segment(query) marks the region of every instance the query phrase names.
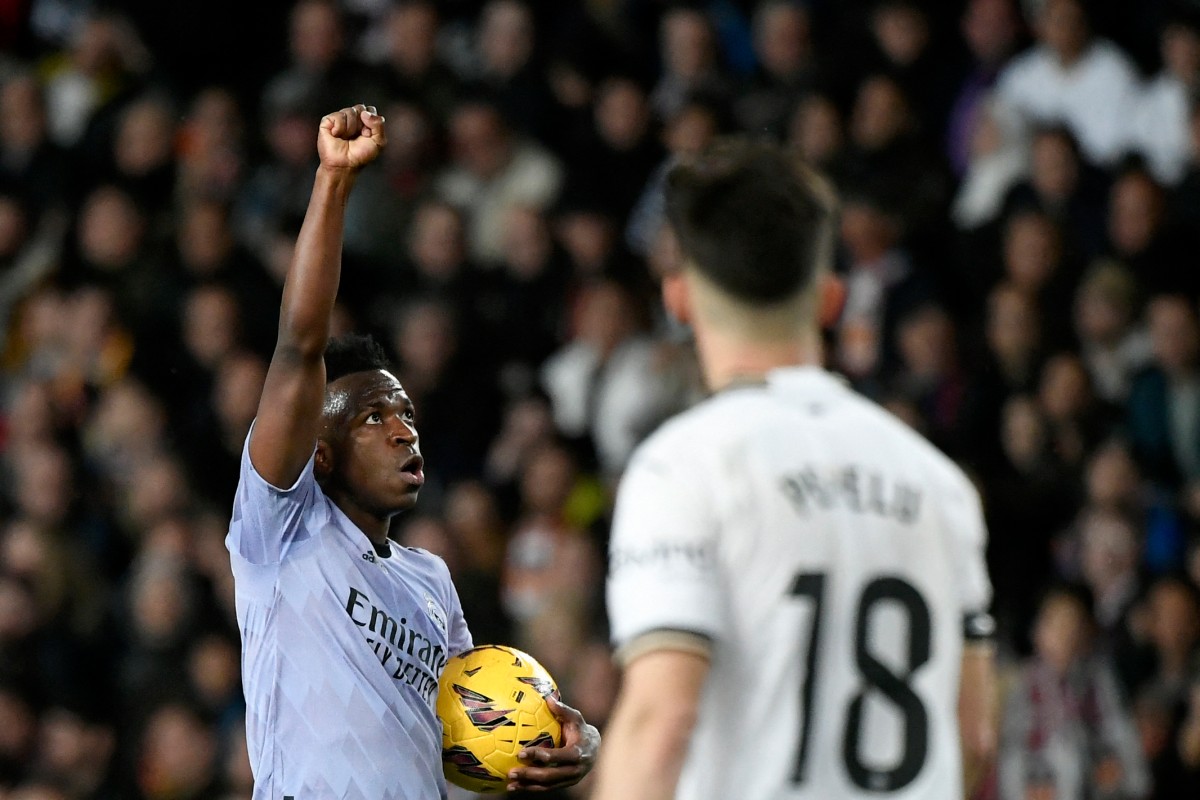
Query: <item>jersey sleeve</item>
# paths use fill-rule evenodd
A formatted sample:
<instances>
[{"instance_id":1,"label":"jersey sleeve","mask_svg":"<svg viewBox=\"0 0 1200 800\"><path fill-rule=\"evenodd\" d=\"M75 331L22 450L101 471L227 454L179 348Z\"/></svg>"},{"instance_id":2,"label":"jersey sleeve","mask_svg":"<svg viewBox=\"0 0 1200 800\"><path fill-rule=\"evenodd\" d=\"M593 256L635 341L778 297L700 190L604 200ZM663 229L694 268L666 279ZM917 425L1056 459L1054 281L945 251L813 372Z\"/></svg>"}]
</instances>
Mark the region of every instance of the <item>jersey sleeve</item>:
<instances>
[{"instance_id":1,"label":"jersey sleeve","mask_svg":"<svg viewBox=\"0 0 1200 800\"><path fill-rule=\"evenodd\" d=\"M293 485L285 489L273 486L254 469L249 452L250 435L248 435L241 456L239 483L236 491L226 545L229 550L254 565L267 565L281 562L289 546L308 537L310 533L304 522L306 513L318 499L318 490L313 470L315 450Z\"/></svg>"},{"instance_id":2,"label":"jersey sleeve","mask_svg":"<svg viewBox=\"0 0 1200 800\"><path fill-rule=\"evenodd\" d=\"M606 591L612 639L619 652L626 651L643 636L665 632L683 633L717 642L723 637L727 622L718 562L717 523L701 489L680 472L679 462L643 452L636 456L623 477L618 492L609 552L609 569Z\"/></svg>"},{"instance_id":3,"label":"jersey sleeve","mask_svg":"<svg viewBox=\"0 0 1200 800\"><path fill-rule=\"evenodd\" d=\"M467 625L457 590L451 580L447 569L446 576L449 600L447 608L447 631L448 655L452 657L471 649L474 645L472 636Z\"/></svg>"},{"instance_id":4,"label":"jersey sleeve","mask_svg":"<svg viewBox=\"0 0 1200 800\"><path fill-rule=\"evenodd\" d=\"M978 492L964 476L944 500L943 508L951 553L957 600L964 619L964 632L967 638L984 638L991 635L991 619L987 613L991 603L992 589L988 575L985 554L987 535L983 512Z\"/></svg>"}]
</instances>

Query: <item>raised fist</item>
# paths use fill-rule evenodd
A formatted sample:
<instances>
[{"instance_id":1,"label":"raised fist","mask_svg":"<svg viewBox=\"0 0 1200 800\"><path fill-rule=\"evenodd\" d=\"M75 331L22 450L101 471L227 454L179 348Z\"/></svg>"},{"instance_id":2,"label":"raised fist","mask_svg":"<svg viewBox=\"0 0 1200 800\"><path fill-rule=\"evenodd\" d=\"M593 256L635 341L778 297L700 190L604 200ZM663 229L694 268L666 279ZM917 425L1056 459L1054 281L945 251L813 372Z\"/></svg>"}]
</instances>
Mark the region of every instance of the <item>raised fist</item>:
<instances>
[{"instance_id":1,"label":"raised fist","mask_svg":"<svg viewBox=\"0 0 1200 800\"><path fill-rule=\"evenodd\" d=\"M346 108L323 117L318 134L318 149L321 165L327 168L357 171L375 159L386 143L386 136L383 117L378 114L375 107L360 104L350 108Z\"/></svg>"}]
</instances>

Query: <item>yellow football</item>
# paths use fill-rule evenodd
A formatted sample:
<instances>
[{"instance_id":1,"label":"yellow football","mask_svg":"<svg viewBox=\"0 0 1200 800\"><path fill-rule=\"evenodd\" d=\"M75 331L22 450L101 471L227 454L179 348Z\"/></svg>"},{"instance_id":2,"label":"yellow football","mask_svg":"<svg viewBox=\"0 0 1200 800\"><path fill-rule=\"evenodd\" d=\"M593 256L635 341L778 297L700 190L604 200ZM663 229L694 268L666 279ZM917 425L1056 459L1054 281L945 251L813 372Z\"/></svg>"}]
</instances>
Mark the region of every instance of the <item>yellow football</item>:
<instances>
[{"instance_id":1,"label":"yellow football","mask_svg":"<svg viewBox=\"0 0 1200 800\"><path fill-rule=\"evenodd\" d=\"M480 793L506 792L509 770L520 764L517 754L527 746L559 747L562 743L561 727L546 701L549 695L559 696L557 686L546 670L528 654L510 647L484 644L448 660L440 680L437 710L443 729L443 769L447 780L463 788Z\"/></svg>"}]
</instances>

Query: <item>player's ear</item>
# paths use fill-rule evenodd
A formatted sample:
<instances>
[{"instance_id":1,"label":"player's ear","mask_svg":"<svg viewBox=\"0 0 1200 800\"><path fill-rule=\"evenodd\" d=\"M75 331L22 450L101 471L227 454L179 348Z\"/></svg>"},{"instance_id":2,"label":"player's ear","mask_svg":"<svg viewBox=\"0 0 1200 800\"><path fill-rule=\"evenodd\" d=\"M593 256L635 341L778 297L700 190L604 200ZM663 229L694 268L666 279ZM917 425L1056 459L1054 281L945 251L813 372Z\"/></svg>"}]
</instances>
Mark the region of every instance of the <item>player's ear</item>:
<instances>
[{"instance_id":1,"label":"player's ear","mask_svg":"<svg viewBox=\"0 0 1200 800\"><path fill-rule=\"evenodd\" d=\"M664 306L669 314L680 323L691 324L692 320L690 295L687 276L685 270L679 269L663 275L661 279L661 289Z\"/></svg>"},{"instance_id":2,"label":"player's ear","mask_svg":"<svg viewBox=\"0 0 1200 800\"><path fill-rule=\"evenodd\" d=\"M316 449L314 460L314 475L318 482L321 482L331 474L333 466L333 454L331 445L324 439L318 439Z\"/></svg>"},{"instance_id":3,"label":"player's ear","mask_svg":"<svg viewBox=\"0 0 1200 800\"><path fill-rule=\"evenodd\" d=\"M826 271L819 277L819 320L822 329L827 330L832 329L837 323L843 310L847 294L844 282L837 276L831 272Z\"/></svg>"}]
</instances>

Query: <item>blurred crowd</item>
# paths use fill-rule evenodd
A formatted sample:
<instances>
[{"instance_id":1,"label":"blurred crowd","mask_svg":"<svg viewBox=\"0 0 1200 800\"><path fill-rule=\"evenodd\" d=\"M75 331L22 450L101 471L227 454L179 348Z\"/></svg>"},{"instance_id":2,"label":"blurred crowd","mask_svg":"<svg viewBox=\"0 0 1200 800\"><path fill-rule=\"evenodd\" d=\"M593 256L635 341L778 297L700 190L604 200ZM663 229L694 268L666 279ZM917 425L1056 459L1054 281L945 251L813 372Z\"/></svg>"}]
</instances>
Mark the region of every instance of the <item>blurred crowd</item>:
<instances>
[{"instance_id":1,"label":"blurred crowd","mask_svg":"<svg viewBox=\"0 0 1200 800\"><path fill-rule=\"evenodd\" d=\"M605 544L613 491L632 448L662 420L703 396L686 331L663 315L655 277L677 267L678 253L663 225L662 181L670 163L729 133L777 140L835 181L843 203L836 267L848 290L844 313L828 337L828 363L966 467L985 499L1001 664L1000 761L977 795L1002 800L1200 798L1200 269L1200 8L1174 0L808 0L578 0L263 0L251 14L232 0L158 5L140 0L17 0L0 4L0 662L0 799L13 800L249 798L237 634L224 538L240 455L272 348L280 291L315 170L315 128L322 114L360 101L377 105L390 125L385 156L361 176L347 210L344 269L335 329L373 332L389 349L416 408L428 478L417 513L397 520L394 537L441 554L452 569L476 642L512 642L542 659L573 704L602 729L616 685L602 613Z\"/></svg>"}]
</instances>

